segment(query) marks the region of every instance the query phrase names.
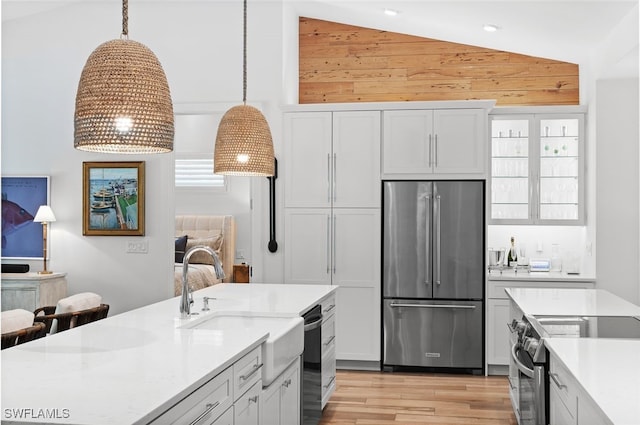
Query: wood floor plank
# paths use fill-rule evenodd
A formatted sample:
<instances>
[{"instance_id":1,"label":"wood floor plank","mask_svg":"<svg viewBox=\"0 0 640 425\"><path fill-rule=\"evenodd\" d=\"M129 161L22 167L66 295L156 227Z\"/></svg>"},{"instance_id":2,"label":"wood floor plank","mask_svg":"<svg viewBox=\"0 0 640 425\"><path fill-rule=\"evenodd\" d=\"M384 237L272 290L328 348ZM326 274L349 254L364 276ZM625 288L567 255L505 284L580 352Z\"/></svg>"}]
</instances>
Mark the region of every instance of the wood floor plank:
<instances>
[{"instance_id":1,"label":"wood floor plank","mask_svg":"<svg viewBox=\"0 0 640 425\"><path fill-rule=\"evenodd\" d=\"M509 398L507 377L490 377L463 375L350 371L338 370L336 380L336 390L325 409L319 425L405 425L428 424L455 425L517 425Z\"/></svg>"}]
</instances>

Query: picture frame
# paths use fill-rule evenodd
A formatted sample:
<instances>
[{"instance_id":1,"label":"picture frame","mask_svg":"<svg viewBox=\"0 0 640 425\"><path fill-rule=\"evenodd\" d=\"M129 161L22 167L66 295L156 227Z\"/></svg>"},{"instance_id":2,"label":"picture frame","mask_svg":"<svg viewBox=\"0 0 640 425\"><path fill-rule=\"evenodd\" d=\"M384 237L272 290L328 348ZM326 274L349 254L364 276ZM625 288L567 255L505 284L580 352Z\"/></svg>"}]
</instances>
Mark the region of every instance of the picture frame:
<instances>
[{"instance_id":1,"label":"picture frame","mask_svg":"<svg viewBox=\"0 0 640 425\"><path fill-rule=\"evenodd\" d=\"M43 259L43 229L41 224L32 221L41 205L50 205L50 176L1 176L2 196L2 259L30 260Z\"/></svg>"},{"instance_id":2,"label":"picture frame","mask_svg":"<svg viewBox=\"0 0 640 425\"><path fill-rule=\"evenodd\" d=\"M83 236L145 236L145 161L126 161L124 162L83 162Z\"/></svg>"}]
</instances>

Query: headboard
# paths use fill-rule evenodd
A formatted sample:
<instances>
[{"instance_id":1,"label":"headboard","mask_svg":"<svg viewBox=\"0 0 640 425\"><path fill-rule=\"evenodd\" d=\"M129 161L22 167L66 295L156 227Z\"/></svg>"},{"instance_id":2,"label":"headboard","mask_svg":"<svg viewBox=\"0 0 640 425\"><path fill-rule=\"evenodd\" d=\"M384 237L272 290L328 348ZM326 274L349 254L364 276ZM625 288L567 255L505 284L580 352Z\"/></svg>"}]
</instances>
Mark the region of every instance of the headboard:
<instances>
[{"instance_id":1,"label":"headboard","mask_svg":"<svg viewBox=\"0 0 640 425\"><path fill-rule=\"evenodd\" d=\"M222 234L223 240L221 250L223 268L226 276L223 282L232 282L233 272L233 268L235 257L236 229L234 217L230 215L222 215L218 216L212 215L177 215L175 218L175 236L188 235L188 238L204 238L216 236Z\"/></svg>"}]
</instances>

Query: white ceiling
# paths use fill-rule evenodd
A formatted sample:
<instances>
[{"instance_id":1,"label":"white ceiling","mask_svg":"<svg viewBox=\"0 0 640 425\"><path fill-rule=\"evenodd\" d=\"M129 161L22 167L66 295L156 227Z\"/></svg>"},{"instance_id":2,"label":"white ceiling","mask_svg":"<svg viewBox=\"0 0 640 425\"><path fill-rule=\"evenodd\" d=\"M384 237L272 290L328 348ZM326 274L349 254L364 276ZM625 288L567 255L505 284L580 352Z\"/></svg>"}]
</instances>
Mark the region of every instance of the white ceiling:
<instances>
[{"instance_id":1,"label":"white ceiling","mask_svg":"<svg viewBox=\"0 0 640 425\"><path fill-rule=\"evenodd\" d=\"M474 45L577 63L584 62L592 50L638 5L638 0L408 0L282 0L289 6L296 10L300 15L361 26ZM78 1L106 1L120 4L122 0L2 0L2 21L13 19L44 11ZM638 44L636 39L635 48L628 52L619 66L638 68ZM483 32L482 27L485 23L496 24L501 29L493 33ZM393 18L383 13L384 7L396 10L400 13ZM139 2L164 2L173 0L131 0ZM241 0L197 0L214 2L234 1L240 3ZM253 2L266 2L275 0L248 0L249 6Z\"/></svg>"}]
</instances>

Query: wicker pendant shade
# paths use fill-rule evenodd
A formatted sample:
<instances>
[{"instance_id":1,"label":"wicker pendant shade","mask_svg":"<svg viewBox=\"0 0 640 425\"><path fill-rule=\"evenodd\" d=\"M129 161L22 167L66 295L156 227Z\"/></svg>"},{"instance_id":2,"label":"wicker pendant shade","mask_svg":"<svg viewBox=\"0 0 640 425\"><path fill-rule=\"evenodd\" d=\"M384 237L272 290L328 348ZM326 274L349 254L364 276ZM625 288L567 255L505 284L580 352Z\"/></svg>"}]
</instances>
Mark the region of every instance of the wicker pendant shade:
<instances>
[{"instance_id":1,"label":"wicker pendant shade","mask_svg":"<svg viewBox=\"0 0 640 425\"><path fill-rule=\"evenodd\" d=\"M169 152L173 150L174 128L173 108L168 83L161 64L151 50L142 44L125 38L108 41L97 47L89 57L83 69L77 91L74 121L74 147L80 150L96 152L132 154ZM123 0L123 36L127 37L127 1Z\"/></svg>"},{"instance_id":2,"label":"wicker pendant shade","mask_svg":"<svg viewBox=\"0 0 640 425\"><path fill-rule=\"evenodd\" d=\"M243 93L243 104L233 107L226 112L219 125L215 143L214 162L214 174L245 176L274 176L274 151L271 133L266 119L259 110L246 104L247 70L246 48L247 28L247 1L244 0L244 6Z\"/></svg>"}]
</instances>

